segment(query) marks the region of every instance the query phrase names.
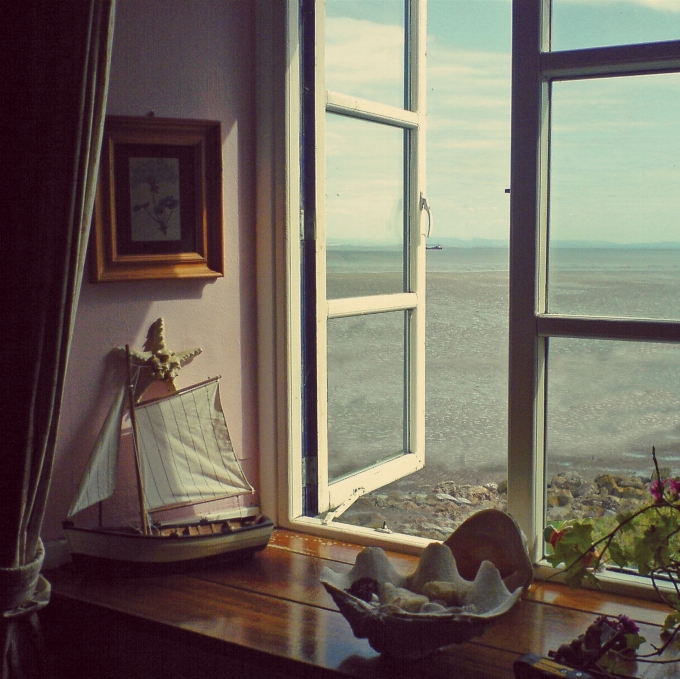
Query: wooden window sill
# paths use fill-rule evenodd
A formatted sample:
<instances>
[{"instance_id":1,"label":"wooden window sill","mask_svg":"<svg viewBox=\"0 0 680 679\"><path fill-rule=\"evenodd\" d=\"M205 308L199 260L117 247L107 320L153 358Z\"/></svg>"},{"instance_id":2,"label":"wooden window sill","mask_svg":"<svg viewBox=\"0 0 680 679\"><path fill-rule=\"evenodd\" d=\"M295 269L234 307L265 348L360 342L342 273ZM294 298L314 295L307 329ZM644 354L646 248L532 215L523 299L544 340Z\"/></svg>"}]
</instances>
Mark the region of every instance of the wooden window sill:
<instances>
[{"instance_id":1,"label":"wooden window sill","mask_svg":"<svg viewBox=\"0 0 680 679\"><path fill-rule=\"evenodd\" d=\"M513 679L512 663L519 656L529 652L544 656L581 634L597 614L617 615L623 613L638 621L643 635L656 644L667 609L663 605L597 592L571 591L559 584L546 584L527 596L474 641L442 649L425 660L408 663L410 670L404 675L404 661L394 664L371 649L366 639L357 639L319 582L320 569L326 564L336 571L349 570L362 546L276 529L268 547L249 561L185 574L150 578L107 580L87 578L66 568L47 574L53 586L53 602L46 610L49 641L50 609L72 636L81 640L89 628L93 635L122 634L124 630L141 627L140 649L134 649L134 634L125 636L126 649L110 653L126 676L138 676L119 663L136 655L145 672L157 671L160 655L165 653L172 668L157 676L187 676L181 668L182 659L191 666L192 678L225 676L227 662L236 663L239 678L251 676L283 677L294 676L380 678L414 676L496 679ZM636 676L650 678L674 676L675 666L639 664ZM412 572L417 559L409 554L387 553L398 568ZM80 647L69 652L65 662L75 662ZM110 627L93 631L108 615ZM97 662L94 652L87 662ZM204 667L195 658L204 659Z\"/></svg>"}]
</instances>

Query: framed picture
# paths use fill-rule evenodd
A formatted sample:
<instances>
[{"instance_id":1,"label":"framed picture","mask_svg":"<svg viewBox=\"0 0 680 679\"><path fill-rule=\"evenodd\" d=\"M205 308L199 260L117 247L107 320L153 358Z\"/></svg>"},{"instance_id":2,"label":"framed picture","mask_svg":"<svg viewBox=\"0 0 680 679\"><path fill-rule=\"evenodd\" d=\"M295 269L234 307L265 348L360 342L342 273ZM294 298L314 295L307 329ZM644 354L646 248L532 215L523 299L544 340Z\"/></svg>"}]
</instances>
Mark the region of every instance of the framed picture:
<instances>
[{"instance_id":1,"label":"framed picture","mask_svg":"<svg viewBox=\"0 0 680 679\"><path fill-rule=\"evenodd\" d=\"M144 117L106 116L92 234L92 280L98 282L174 278L216 278L224 275L222 207L221 133L219 121L207 121Z\"/></svg>"}]
</instances>

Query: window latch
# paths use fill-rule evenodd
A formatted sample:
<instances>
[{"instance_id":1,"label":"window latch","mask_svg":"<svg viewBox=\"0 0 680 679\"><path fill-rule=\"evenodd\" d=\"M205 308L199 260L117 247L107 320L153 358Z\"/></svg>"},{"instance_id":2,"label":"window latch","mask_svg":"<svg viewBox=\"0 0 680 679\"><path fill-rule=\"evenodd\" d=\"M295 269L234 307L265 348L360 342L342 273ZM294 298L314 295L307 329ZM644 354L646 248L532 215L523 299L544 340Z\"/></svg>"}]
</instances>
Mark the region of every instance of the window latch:
<instances>
[{"instance_id":1,"label":"window latch","mask_svg":"<svg viewBox=\"0 0 680 679\"><path fill-rule=\"evenodd\" d=\"M424 210L427 214L428 218L428 223L427 230L424 235L427 237L431 236L434 226L434 220L433 213L432 209L423 193L421 191L420 196L420 210Z\"/></svg>"},{"instance_id":2,"label":"window latch","mask_svg":"<svg viewBox=\"0 0 680 679\"><path fill-rule=\"evenodd\" d=\"M354 490L347 500L346 500L334 510L328 512L323 519L323 524L326 525L330 524L334 519L338 517L352 505L357 500L367 492L365 488L361 487Z\"/></svg>"}]
</instances>

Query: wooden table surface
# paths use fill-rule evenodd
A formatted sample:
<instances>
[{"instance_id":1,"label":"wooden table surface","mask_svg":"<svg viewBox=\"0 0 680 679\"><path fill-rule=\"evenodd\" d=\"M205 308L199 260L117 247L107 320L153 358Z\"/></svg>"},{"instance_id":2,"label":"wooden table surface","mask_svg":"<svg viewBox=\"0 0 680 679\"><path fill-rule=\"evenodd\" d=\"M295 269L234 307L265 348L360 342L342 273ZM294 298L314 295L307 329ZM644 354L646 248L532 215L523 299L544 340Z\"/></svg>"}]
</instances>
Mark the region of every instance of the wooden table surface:
<instances>
[{"instance_id":1,"label":"wooden table surface","mask_svg":"<svg viewBox=\"0 0 680 679\"><path fill-rule=\"evenodd\" d=\"M616 615L623 613L637 620L646 639L658 644L660 628L667 611L664 605L593 592L573 591L556 584L546 584L528 594L511 610L473 641L439 650L425 660L397 663L374 652L365 639L358 639L319 582L320 569L325 565L340 573L349 570L362 546L276 529L268 547L249 561L182 574L148 578L103 580L86 577L67 568L48 574L56 596L142 619L183 634L189 639L201 637L232 651L246 651L254 663L274 659L290 672L314 669L314 676L343 676L369 678L424 676L438 678L513 679L512 663L518 656L529 652L544 656L581 634L598 614ZM649 678L680 677L680 665L652 665L639 663L632 676ZM414 571L417 557L387 552L395 567L405 574Z\"/></svg>"}]
</instances>

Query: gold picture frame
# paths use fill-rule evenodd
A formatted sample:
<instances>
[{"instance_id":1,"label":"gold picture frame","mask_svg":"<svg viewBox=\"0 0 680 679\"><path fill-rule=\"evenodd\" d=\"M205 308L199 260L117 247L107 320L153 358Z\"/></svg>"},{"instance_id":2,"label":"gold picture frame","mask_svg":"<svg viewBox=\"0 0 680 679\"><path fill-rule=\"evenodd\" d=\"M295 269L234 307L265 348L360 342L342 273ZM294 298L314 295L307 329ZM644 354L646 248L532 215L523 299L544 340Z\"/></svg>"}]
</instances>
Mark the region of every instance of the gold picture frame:
<instances>
[{"instance_id":1,"label":"gold picture frame","mask_svg":"<svg viewBox=\"0 0 680 679\"><path fill-rule=\"evenodd\" d=\"M222 196L221 134L219 121L212 121L146 117L106 116L92 233L92 282L126 281L177 278L215 278L224 276Z\"/></svg>"}]
</instances>

